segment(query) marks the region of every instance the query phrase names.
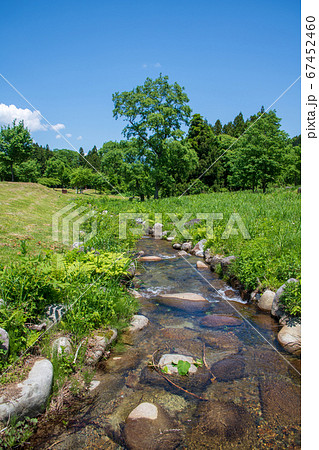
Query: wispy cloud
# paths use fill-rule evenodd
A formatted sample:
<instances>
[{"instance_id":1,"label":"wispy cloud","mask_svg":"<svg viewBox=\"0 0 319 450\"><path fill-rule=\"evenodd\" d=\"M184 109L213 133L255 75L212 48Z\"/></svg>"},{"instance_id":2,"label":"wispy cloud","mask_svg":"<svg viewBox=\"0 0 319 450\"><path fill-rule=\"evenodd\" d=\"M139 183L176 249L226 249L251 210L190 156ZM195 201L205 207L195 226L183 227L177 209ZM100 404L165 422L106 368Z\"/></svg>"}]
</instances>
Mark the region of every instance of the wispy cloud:
<instances>
[{"instance_id":1,"label":"wispy cloud","mask_svg":"<svg viewBox=\"0 0 319 450\"><path fill-rule=\"evenodd\" d=\"M66 137L71 138L72 136L72 134L68 133L66 133Z\"/></svg>"},{"instance_id":2,"label":"wispy cloud","mask_svg":"<svg viewBox=\"0 0 319 450\"><path fill-rule=\"evenodd\" d=\"M77 140L82 140L83 138L81 135L77 137Z\"/></svg>"},{"instance_id":3,"label":"wispy cloud","mask_svg":"<svg viewBox=\"0 0 319 450\"><path fill-rule=\"evenodd\" d=\"M8 105L1 103L0 106L0 123L6 125L11 124L15 119L18 121L23 121L25 126L32 132L41 131L47 131L51 129L57 132L58 131L65 128L65 125L60 123L50 126L43 122L40 111L32 111L27 108L19 108L12 104Z\"/></svg>"}]
</instances>

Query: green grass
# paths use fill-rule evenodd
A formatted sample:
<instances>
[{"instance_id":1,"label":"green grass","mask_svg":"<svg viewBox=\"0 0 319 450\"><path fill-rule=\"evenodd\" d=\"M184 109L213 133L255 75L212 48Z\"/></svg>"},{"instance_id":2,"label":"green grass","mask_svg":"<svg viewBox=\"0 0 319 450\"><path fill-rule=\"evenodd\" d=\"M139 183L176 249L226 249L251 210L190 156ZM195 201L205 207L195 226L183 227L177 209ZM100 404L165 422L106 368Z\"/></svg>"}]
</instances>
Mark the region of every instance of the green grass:
<instances>
[{"instance_id":1,"label":"green grass","mask_svg":"<svg viewBox=\"0 0 319 450\"><path fill-rule=\"evenodd\" d=\"M95 243L96 254L92 251L80 252L52 241L51 231L52 215L70 202L88 203L101 196L91 191L80 195L74 193L66 194L36 184L26 183L1 183L1 207L2 217L1 242L4 249L0 263L0 297L5 303L0 306L0 326L8 331L10 338L10 354L6 361L0 356L0 372L7 368L28 348L33 344L41 333L28 328L30 324L38 324L44 321L44 312L49 304L75 305L65 315L60 323L53 330L71 334L73 342L77 342L97 329L107 330L110 325L120 330L126 326L138 306L136 301L127 291L121 282L131 261L126 252L128 245L132 246L135 240L119 241L115 238L117 230L115 223L102 233L108 245L104 246Z\"/></svg>"},{"instance_id":2,"label":"green grass","mask_svg":"<svg viewBox=\"0 0 319 450\"><path fill-rule=\"evenodd\" d=\"M143 202L128 202L103 198L94 202L94 208L105 209L116 215L121 212L150 213L151 222L155 220L160 221L164 224L164 229L174 230L170 213L176 214L180 220L185 217L185 221L195 217L199 213L223 213L223 219L214 221L213 238L208 240L207 247L211 249L214 254L234 255L238 258L232 270L247 289L252 290L258 285L258 278L264 287L276 289L290 277L300 277L300 242L301 238L300 197L296 191L277 189L265 194L247 191L214 193L163 199ZM239 214L252 239L245 239L239 231L238 236L232 235L226 240L222 237L232 213ZM194 243L208 236L204 224L197 224L190 231L191 237ZM176 241L186 240L178 231ZM155 213L163 215L155 218ZM103 233L98 238L102 239ZM131 226L135 226L132 221ZM190 216L186 217L187 212Z\"/></svg>"},{"instance_id":3,"label":"green grass","mask_svg":"<svg viewBox=\"0 0 319 450\"><path fill-rule=\"evenodd\" d=\"M84 194L77 195L74 190L68 190L68 194L62 194L61 189L55 190L33 183L22 183L0 182L0 264L7 264L16 259L21 249L21 242L25 241L29 252L36 254L43 250L52 249L58 249L62 246L56 242L52 241L52 215L60 209L76 199L80 196L86 198L93 199L99 197L93 190L85 191Z\"/></svg>"}]
</instances>

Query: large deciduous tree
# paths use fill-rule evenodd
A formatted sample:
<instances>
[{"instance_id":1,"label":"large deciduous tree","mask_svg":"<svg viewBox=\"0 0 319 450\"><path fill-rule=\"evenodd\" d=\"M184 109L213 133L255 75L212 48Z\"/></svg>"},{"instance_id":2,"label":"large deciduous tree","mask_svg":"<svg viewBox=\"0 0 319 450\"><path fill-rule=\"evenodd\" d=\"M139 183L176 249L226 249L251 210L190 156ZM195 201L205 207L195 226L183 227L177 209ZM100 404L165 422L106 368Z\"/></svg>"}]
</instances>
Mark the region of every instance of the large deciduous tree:
<instances>
[{"instance_id":1,"label":"large deciduous tree","mask_svg":"<svg viewBox=\"0 0 319 450\"><path fill-rule=\"evenodd\" d=\"M20 121L17 125L15 119L12 124L7 126L1 127L0 138L0 155L3 163L9 166L11 171L11 180L14 181L14 164L18 164L26 160L30 154L32 150L32 139L30 133L28 129L24 127L23 121Z\"/></svg>"},{"instance_id":2,"label":"large deciduous tree","mask_svg":"<svg viewBox=\"0 0 319 450\"><path fill-rule=\"evenodd\" d=\"M267 113L258 113L258 119L237 142L231 150L227 154L230 166L230 171L229 182L232 187L244 189L247 188L254 190L260 186L265 193L268 184L277 180L281 170L288 142L288 137L286 133L280 130L280 119L276 115L275 111L270 111Z\"/></svg>"},{"instance_id":3,"label":"large deciduous tree","mask_svg":"<svg viewBox=\"0 0 319 450\"><path fill-rule=\"evenodd\" d=\"M163 161L167 155L165 153L165 142L169 139L180 140L184 134L180 127L184 124L188 125L191 112L191 108L188 105L189 100L183 88L177 83L169 84L167 76L160 76L154 80L147 78L143 86L138 86L132 90L120 93L118 92L113 95L114 108L113 115L116 119L122 117L127 123L122 133L129 139L135 137L138 141L139 147L145 158L145 162L153 169L155 190L154 194L154 198L158 198L159 189L163 181L163 172L161 169Z\"/></svg>"}]
</instances>

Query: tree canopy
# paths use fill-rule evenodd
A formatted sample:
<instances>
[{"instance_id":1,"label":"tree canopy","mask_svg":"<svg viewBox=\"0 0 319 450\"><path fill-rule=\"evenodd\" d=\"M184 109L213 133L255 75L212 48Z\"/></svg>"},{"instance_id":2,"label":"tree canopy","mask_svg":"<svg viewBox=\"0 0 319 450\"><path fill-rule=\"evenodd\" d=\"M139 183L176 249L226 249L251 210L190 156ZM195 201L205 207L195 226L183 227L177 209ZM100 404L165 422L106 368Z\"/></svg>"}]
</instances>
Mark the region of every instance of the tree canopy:
<instances>
[{"instance_id":1,"label":"tree canopy","mask_svg":"<svg viewBox=\"0 0 319 450\"><path fill-rule=\"evenodd\" d=\"M17 125L15 119L12 125L1 127L0 138L0 155L1 159L4 164L9 166L11 171L11 181L14 181L14 174L13 163L20 163L26 160L31 152L32 148L32 139L30 133L28 129L24 127L23 121L20 121Z\"/></svg>"},{"instance_id":2,"label":"tree canopy","mask_svg":"<svg viewBox=\"0 0 319 450\"><path fill-rule=\"evenodd\" d=\"M127 124L123 130L123 135L129 139L133 137L137 139L140 151L146 162L152 167L155 180L155 188L154 197L158 198L159 189L163 181L163 176L161 169L164 156L164 149L166 140L171 138L175 140L181 139L184 133L181 129L182 124L188 125L191 112L191 108L188 105L189 100L183 88L177 83L169 84L167 76L160 76L154 80L147 78L143 86L138 86L130 91L118 92L113 95L114 108L113 115L117 120L121 116Z\"/></svg>"}]
</instances>

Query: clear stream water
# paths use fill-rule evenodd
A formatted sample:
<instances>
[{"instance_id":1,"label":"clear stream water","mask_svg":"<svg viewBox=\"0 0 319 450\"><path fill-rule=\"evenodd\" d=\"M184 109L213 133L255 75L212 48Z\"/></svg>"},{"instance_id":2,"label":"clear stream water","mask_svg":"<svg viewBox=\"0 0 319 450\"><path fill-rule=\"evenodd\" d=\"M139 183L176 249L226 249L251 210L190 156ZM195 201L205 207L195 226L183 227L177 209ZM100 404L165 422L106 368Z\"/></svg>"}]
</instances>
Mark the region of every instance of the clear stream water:
<instances>
[{"instance_id":1,"label":"clear stream water","mask_svg":"<svg viewBox=\"0 0 319 450\"><path fill-rule=\"evenodd\" d=\"M267 314L260 312L255 305L244 304L235 290L231 301L226 301L224 292L230 288L209 270L200 271L204 278L195 269L198 258L187 256L187 261L178 255L168 242L154 239L142 239L138 245L138 250L143 250L146 255L162 256L162 261L144 263L134 282L143 296L140 312L150 319L149 326L134 335L124 334L122 348L113 350L109 358L99 364L95 378L101 383L89 396L90 401L84 403L61 424L48 424L47 431L35 437L36 448L73 449L124 449L123 426L129 413L141 402L150 402L161 406L169 413L180 432L180 449L226 449L231 448L254 449L298 449L300 445L300 359L285 352L277 342L278 323ZM177 353L202 358L204 348L207 366L217 375L217 380L212 382L210 376L204 377L206 381L187 384L188 390L215 403L205 402L174 387L160 376L153 377L154 372L147 367L155 351L155 361L164 353ZM159 304L156 295L165 292L191 292L200 294L211 302L209 313L245 317L240 326L212 328L202 326L200 322L208 312L189 312ZM219 417L221 411L227 411L221 421L226 431L238 426L241 432L213 431L205 414L204 402L213 407L213 417ZM234 404L240 407L234 418Z\"/></svg>"}]
</instances>

